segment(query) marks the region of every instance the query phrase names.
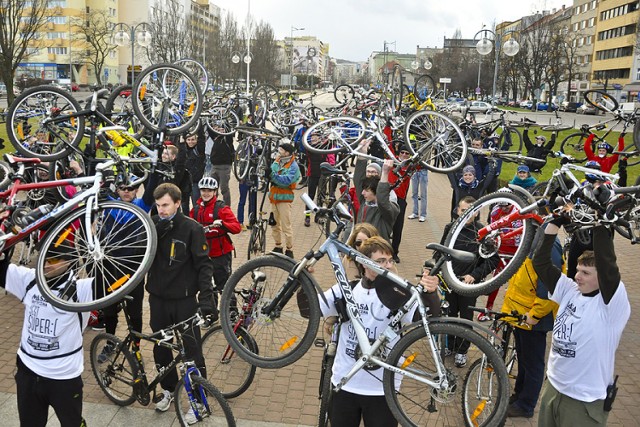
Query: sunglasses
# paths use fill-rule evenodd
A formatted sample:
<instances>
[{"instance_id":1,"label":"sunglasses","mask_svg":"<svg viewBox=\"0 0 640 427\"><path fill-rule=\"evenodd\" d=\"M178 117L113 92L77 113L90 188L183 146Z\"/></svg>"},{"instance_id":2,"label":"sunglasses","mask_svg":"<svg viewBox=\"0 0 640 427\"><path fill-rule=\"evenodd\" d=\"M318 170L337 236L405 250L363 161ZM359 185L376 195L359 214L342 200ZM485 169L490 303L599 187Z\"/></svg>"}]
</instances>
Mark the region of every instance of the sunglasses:
<instances>
[{"instance_id":1,"label":"sunglasses","mask_svg":"<svg viewBox=\"0 0 640 427\"><path fill-rule=\"evenodd\" d=\"M410 155L411 153L409 151L403 150L399 152L401 153L399 154L406 155Z\"/></svg>"},{"instance_id":2,"label":"sunglasses","mask_svg":"<svg viewBox=\"0 0 640 427\"><path fill-rule=\"evenodd\" d=\"M136 191L137 189L138 188L128 186L130 187L119 187L118 189L121 191L128 191L126 192Z\"/></svg>"}]
</instances>

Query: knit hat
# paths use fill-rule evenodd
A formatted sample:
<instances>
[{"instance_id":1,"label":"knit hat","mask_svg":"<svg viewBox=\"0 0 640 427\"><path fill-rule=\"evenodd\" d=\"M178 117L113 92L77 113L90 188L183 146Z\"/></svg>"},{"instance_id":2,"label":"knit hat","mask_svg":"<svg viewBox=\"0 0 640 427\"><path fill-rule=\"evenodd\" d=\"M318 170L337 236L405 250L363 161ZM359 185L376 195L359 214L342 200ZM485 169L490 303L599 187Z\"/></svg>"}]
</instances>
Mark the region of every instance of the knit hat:
<instances>
[{"instance_id":1,"label":"knit hat","mask_svg":"<svg viewBox=\"0 0 640 427\"><path fill-rule=\"evenodd\" d=\"M293 154L295 150L295 148L293 144L289 143L282 143L278 146L281 148L286 151L290 154Z\"/></svg>"},{"instance_id":2,"label":"knit hat","mask_svg":"<svg viewBox=\"0 0 640 427\"><path fill-rule=\"evenodd\" d=\"M463 168L462 173L463 175L467 173L472 173L475 177L476 175L476 171L474 166L468 165Z\"/></svg>"},{"instance_id":3,"label":"knit hat","mask_svg":"<svg viewBox=\"0 0 640 427\"><path fill-rule=\"evenodd\" d=\"M376 170L377 174L380 175L382 170L380 165L377 163L369 163L367 166L367 168L371 168Z\"/></svg>"},{"instance_id":4,"label":"knit hat","mask_svg":"<svg viewBox=\"0 0 640 427\"><path fill-rule=\"evenodd\" d=\"M521 165L517 167L517 172L525 172L529 173L530 171L529 167L525 165Z\"/></svg>"}]
</instances>

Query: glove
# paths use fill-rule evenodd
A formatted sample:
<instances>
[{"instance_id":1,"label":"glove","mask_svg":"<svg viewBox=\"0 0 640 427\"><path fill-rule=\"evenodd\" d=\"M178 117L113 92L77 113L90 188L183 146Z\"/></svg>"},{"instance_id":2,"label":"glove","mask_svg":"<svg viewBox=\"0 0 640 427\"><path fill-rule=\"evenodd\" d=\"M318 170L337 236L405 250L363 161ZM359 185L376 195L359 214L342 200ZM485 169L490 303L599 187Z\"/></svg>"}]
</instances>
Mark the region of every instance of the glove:
<instances>
[{"instance_id":1,"label":"glove","mask_svg":"<svg viewBox=\"0 0 640 427\"><path fill-rule=\"evenodd\" d=\"M218 313L217 309L213 306L208 304L198 304L198 310L199 314L203 317L205 323L201 326L206 329L212 326L213 323L218 320Z\"/></svg>"},{"instance_id":2,"label":"glove","mask_svg":"<svg viewBox=\"0 0 640 427\"><path fill-rule=\"evenodd\" d=\"M571 223L570 219L566 216L562 214L553 218L549 223L555 225L560 228L567 225Z\"/></svg>"},{"instance_id":3,"label":"glove","mask_svg":"<svg viewBox=\"0 0 640 427\"><path fill-rule=\"evenodd\" d=\"M223 223L221 219L218 219L214 220L214 221L212 225L215 227L220 227L224 224Z\"/></svg>"}]
</instances>

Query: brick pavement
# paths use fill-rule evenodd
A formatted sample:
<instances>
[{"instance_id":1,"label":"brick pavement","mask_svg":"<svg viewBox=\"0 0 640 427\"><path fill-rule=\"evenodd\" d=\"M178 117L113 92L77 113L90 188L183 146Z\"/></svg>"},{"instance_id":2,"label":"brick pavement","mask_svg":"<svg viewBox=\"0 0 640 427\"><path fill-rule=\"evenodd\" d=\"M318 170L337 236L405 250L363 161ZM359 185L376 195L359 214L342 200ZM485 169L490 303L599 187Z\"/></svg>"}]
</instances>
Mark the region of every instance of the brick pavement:
<instances>
[{"instance_id":1,"label":"brick pavement","mask_svg":"<svg viewBox=\"0 0 640 427\"><path fill-rule=\"evenodd\" d=\"M312 347L306 355L292 366L278 370L258 370L255 380L247 392L230 402L236 417L241 420L240 426L310 426L315 424L318 405L317 396L322 350ZM607 425L630 427L640 425L640 366L640 329L637 310L640 306L640 293L635 289L640 281L640 271L634 268L639 250L621 239L617 239L619 263L631 302L632 313L617 353L616 373L620 375L618 397ZM410 279L419 271L423 261L430 255L424 247L428 242L439 240L443 227L447 222L451 191L446 177L432 173L429 178L428 197L428 220L424 223L407 220L400 252L399 272ZM17 425L15 401L14 365L23 313L19 302L15 298L2 294L0 299L3 309L0 313L0 406L0 415L3 426ZM99 389L87 362L84 373L86 414L91 426L116 426L128 424L162 426L175 424L173 413L159 414L136 403L129 408L119 408L111 404ZM304 228L303 223L303 204L296 198L293 211L295 240L294 252L299 257L321 238L321 231L316 227ZM332 285L333 277L325 261L317 266L315 275L324 289ZM234 238L239 256L233 261L236 266L245 260L248 236L246 232ZM506 426L537 426L537 412L532 420L508 420ZM88 330L85 337L85 350L97 332ZM152 359L150 347L144 347L145 357L149 364ZM237 201L237 185L233 182L233 201ZM269 234L268 250L274 245ZM503 292L497 300L500 305ZM149 310L145 302L145 314ZM409 201L408 211L413 204ZM478 304L484 304L483 297Z\"/></svg>"}]
</instances>

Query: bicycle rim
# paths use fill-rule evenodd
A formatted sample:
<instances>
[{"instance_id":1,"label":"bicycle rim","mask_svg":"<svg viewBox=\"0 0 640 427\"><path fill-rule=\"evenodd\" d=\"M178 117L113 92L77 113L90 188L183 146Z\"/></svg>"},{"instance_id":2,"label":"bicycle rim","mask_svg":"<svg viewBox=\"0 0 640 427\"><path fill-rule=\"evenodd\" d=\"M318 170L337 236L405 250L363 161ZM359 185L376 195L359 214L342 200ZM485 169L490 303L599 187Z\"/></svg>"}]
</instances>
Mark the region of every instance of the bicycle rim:
<instances>
[{"instance_id":1,"label":"bicycle rim","mask_svg":"<svg viewBox=\"0 0 640 427\"><path fill-rule=\"evenodd\" d=\"M414 84L413 92L416 98L423 102L432 96L435 86L434 81L431 76L425 74L419 77Z\"/></svg>"},{"instance_id":2,"label":"bicycle rim","mask_svg":"<svg viewBox=\"0 0 640 427\"><path fill-rule=\"evenodd\" d=\"M403 426L423 426L428 425L454 427L465 425L469 414L475 414L476 426L495 426L505 419L508 404L509 386L505 365L495 349L488 340L470 329L457 325L440 323L430 325L431 341L427 337L423 327L416 328L403 336L390 352L387 362L433 382L438 382L437 364L432 355L432 342L438 354L445 354L443 347L450 348L449 355L441 358L443 368L449 383L447 387L434 387L385 369L383 380L386 398L391 410ZM476 396L463 402L465 380L476 360L485 358L487 366L494 370L495 379L491 393ZM463 352L466 345L468 345L466 365L460 367L456 366L454 355L458 352Z\"/></svg>"},{"instance_id":3,"label":"bicycle rim","mask_svg":"<svg viewBox=\"0 0 640 427\"><path fill-rule=\"evenodd\" d=\"M522 152L522 147L523 145L522 138L518 130L514 128L505 128L502 132L500 136L499 145L500 149L505 149L505 150Z\"/></svg>"},{"instance_id":4,"label":"bicycle rim","mask_svg":"<svg viewBox=\"0 0 640 427\"><path fill-rule=\"evenodd\" d=\"M430 170L444 173L454 171L460 168L466 160L467 150L467 144L464 135L458 125L445 115L432 111L419 111L408 117L404 131L406 144L413 154L420 153L420 159L423 166Z\"/></svg>"},{"instance_id":5,"label":"bicycle rim","mask_svg":"<svg viewBox=\"0 0 640 427\"><path fill-rule=\"evenodd\" d=\"M507 214L515 210L521 210L525 205L521 198L511 193L497 192L482 197L468 208L453 224L450 229L445 241L445 246L474 253L475 259L471 264L464 264L457 261L447 261L443 266L442 273L447 285L460 294L467 296L478 296L489 293L507 281L518 269L528 254L535 232L532 219L522 219L512 223L506 224L482 237L478 234L490 222L494 223ZM472 283L465 283L462 277L477 268L487 271L487 276L479 279ZM513 251L505 251L504 246L511 246Z\"/></svg>"},{"instance_id":6,"label":"bicycle rim","mask_svg":"<svg viewBox=\"0 0 640 427\"><path fill-rule=\"evenodd\" d=\"M295 261L284 256L268 255L247 261L231 275L223 290L220 314L220 322L227 340L241 357L257 367L274 369L289 365L303 356L312 344L317 332L320 315L316 287L311 276L305 270L293 284L297 288L302 290L299 296L294 293L286 303L271 313L264 313L263 309L270 303L286 282L290 272L295 265ZM260 354L254 353L239 341L233 329L230 312L240 313L244 320L243 325L256 343ZM250 299L241 306L231 306L232 301L241 303L245 296Z\"/></svg>"},{"instance_id":7,"label":"bicycle rim","mask_svg":"<svg viewBox=\"0 0 640 427\"><path fill-rule=\"evenodd\" d=\"M587 137L581 132L579 133L574 133L568 136L563 140L561 144L560 151L565 154L573 157L581 162L586 160L586 157L584 149L584 143Z\"/></svg>"},{"instance_id":8,"label":"bicycle rim","mask_svg":"<svg viewBox=\"0 0 640 427\"><path fill-rule=\"evenodd\" d=\"M138 370L137 363L130 352L124 346L123 341L113 335L105 333L100 333L94 337L91 343L90 350L90 362L93 374L98 384L107 397L116 404L122 406L126 406L131 404L136 400L133 388L134 383L138 376ZM105 359L99 360L100 356Z\"/></svg>"},{"instance_id":9,"label":"bicycle rim","mask_svg":"<svg viewBox=\"0 0 640 427\"><path fill-rule=\"evenodd\" d=\"M589 90L584 93L584 98L588 104L592 106L598 110L606 112L612 112L617 110L619 104L617 100L613 97L607 93L602 91L596 90Z\"/></svg>"},{"instance_id":10,"label":"bicycle rim","mask_svg":"<svg viewBox=\"0 0 640 427\"><path fill-rule=\"evenodd\" d=\"M174 394L174 402L176 414L179 421L182 426L193 424L200 426L209 426L213 427L230 426L235 426L235 420L231 409L228 403L217 388L204 378L197 375L191 375L190 379L187 383L185 377L181 378L176 387ZM189 419L189 415L195 417L193 421Z\"/></svg>"},{"instance_id":11,"label":"bicycle rim","mask_svg":"<svg viewBox=\"0 0 640 427\"><path fill-rule=\"evenodd\" d=\"M314 153L325 154L337 153L350 148L355 149L358 143L365 137L366 131L366 123L356 118L348 117L336 117L326 119L315 124L308 128L305 132L302 139L303 144L306 149Z\"/></svg>"},{"instance_id":12,"label":"bicycle rim","mask_svg":"<svg viewBox=\"0 0 640 427\"><path fill-rule=\"evenodd\" d=\"M232 135L240 124L240 120L237 114L231 109L229 107L217 106L208 110L209 115L206 119L206 122L209 128L213 132L220 135Z\"/></svg>"},{"instance_id":13,"label":"bicycle rim","mask_svg":"<svg viewBox=\"0 0 640 427\"><path fill-rule=\"evenodd\" d=\"M106 201L100 203L97 209L91 209L88 226L85 219L86 207L78 208L56 222L45 235L37 260L36 269L37 284L45 299L57 308L74 312L96 310L110 305L118 301L134 289L143 278L151 266L157 245L157 237L155 227L148 214L133 204L120 201ZM65 273L74 279L63 289L57 289L55 279L46 272L45 261L50 258L63 258L72 257L71 261L64 261L69 266ZM93 250L89 244L90 239L97 243ZM86 287L90 288L87 294Z\"/></svg>"},{"instance_id":14,"label":"bicycle rim","mask_svg":"<svg viewBox=\"0 0 640 427\"><path fill-rule=\"evenodd\" d=\"M331 380L333 363L334 363L335 356L325 356L322 367L320 391L320 404L318 420L318 427L327 427L329 424L329 411L331 407L331 403L333 391L332 392L333 386Z\"/></svg>"},{"instance_id":15,"label":"bicycle rim","mask_svg":"<svg viewBox=\"0 0 640 427\"><path fill-rule=\"evenodd\" d=\"M114 89L110 95L105 105L106 114L115 125L123 126L128 129L128 132L138 138L144 133L144 127L135 114L133 107L132 96L132 85L121 85Z\"/></svg>"}]
</instances>

